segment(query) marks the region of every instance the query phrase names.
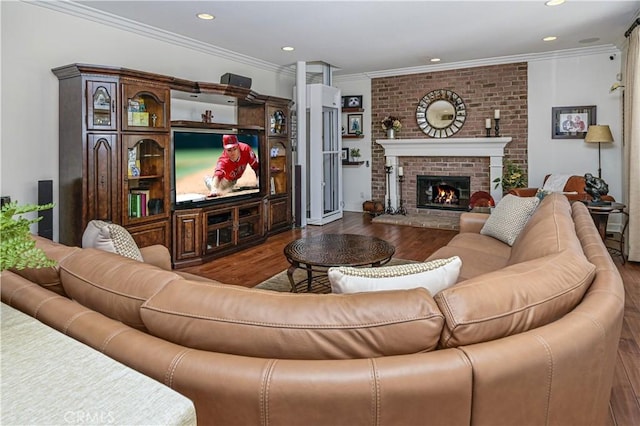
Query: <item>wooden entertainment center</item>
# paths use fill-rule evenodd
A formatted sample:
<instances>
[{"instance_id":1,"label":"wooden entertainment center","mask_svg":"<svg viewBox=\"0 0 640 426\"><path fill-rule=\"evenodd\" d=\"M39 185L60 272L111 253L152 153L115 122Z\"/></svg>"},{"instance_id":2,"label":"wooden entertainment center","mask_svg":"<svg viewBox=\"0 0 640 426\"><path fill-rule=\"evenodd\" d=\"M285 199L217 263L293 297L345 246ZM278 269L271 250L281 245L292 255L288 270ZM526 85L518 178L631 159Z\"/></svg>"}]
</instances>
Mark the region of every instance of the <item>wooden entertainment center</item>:
<instances>
[{"instance_id":1,"label":"wooden entertainment center","mask_svg":"<svg viewBox=\"0 0 640 426\"><path fill-rule=\"evenodd\" d=\"M189 81L167 76L122 68L81 64L72 64L51 70L59 79L59 219L59 241L65 244L80 246L83 232L90 220L97 219L120 224L129 231L140 247L161 243L171 250L174 267L182 267L202 263L248 246L262 243L269 235L292 228L291 193L291 146L289 132L289 99L261 95L249 89L230 85ZM258 194L241 199L217 200L179 210L172 201L172 128L212 129L232 133L247 131L257 132L259 141L260 179L263 183ZM194 116L193 111L202 112L213 110L215 118L219 107L222 123ZM172 121L172 103L181 105L192 114L180 110L180 117Z\"/></svg>"}]
</instances>

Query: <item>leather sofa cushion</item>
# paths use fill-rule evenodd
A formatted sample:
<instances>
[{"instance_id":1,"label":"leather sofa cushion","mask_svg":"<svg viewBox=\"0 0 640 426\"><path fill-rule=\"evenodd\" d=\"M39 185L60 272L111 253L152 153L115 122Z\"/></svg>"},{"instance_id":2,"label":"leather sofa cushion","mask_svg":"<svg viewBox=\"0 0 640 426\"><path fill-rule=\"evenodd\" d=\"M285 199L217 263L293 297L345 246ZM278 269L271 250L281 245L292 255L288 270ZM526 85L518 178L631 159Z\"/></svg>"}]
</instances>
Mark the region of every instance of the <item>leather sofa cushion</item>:
<instances>
[{"instance_id":1,"label":"leather sofa cushion","mask_svg":"<svg viewBox=\"0 0 640 426\"><path fill-rule=\"evenodd\" d=\"M541 202L538 208L530 219L513 246L508 263L510 265L560 252L567 249L582 251L581 245L576 234L575 227L572 217L572 208L567 198L563 195L554 193L545 197Z\"/></svg>"},{"instance_id":2,"label":"leather sofa cushion","mask_svg":"<svg viewBox=\"0 0 640 426\"><path fill-rule=\"evenodd\" d=\"M220 285L182 280L169 283L141 306L141 317L150 333L163 339L195 349L264 358L289 359L344 359L377 357L430 351L436 347L442 330L443 316L427 290L423 288L403 290L333 295L295 294L243 288L239 286Z\"/></svg>"},{"instance_id":3,"label":"leather sofa cushion","mask_svg":"<svg viewBox=\"0 0 640 426\"><path fill-rule=\"evenodd\" d=\"M457 281L459 282L503 268L506 265L509 258L489 249L482 249L485 247L481 245L474 247L470 244L469 246L445 246L439 249L430 256L426 261L442 258L448 258L454 256L459 256L462 260L462 266ZM464 234L466 238L477 234ZM496 241L492 237L482 236L482 237Z\"/></svg>"},{"instance_id":4,"label":"leather sofa cushion","mask_svg":"<svg viewBox=\"0 0 640 426\"><path fill-rule=\"evenodd\" d=\"M120 321L127 325L144 331L145 327L140 316L140 306L150 297L161 289L168 283L177 279L182 280L180 276L172 272L115 254L92 248L86 248L78 251L60 262L60 278L65 291L70 297L85 306L113 319Z\"/></svg>"},{"instance_id":5,"label":"leather sofa cushion","mask_svg":"<svg viewBox=\"0 0 640 426\"><path fill-rule=\"evenodd\" d=\"M32 235L36 243L36 247L44 251L48 258L55 260L57 264L50 267L38 268L12 269L13 272L29 280L62 296L68 297L60 281L59 266L59 262L79 250L81 250L77 247L71 247L57 243L43 237Z\"/></svg>"},{"instance_id":6,"label":"leather sofa cushion","mask_svg":"<svg viewBox=\"0 0 640 426\"><path fill-rule=\"evenodd\" d=\"M573 309L580 301L594 278L595 266L588 262L582 252L566 250L559 253L509 266L503 269L468 280L436 294L435 299L445 317L445 324L440 342L442 347L454 347L488 341L524 332L557 320Z\"/></svg>"}]
</instances>

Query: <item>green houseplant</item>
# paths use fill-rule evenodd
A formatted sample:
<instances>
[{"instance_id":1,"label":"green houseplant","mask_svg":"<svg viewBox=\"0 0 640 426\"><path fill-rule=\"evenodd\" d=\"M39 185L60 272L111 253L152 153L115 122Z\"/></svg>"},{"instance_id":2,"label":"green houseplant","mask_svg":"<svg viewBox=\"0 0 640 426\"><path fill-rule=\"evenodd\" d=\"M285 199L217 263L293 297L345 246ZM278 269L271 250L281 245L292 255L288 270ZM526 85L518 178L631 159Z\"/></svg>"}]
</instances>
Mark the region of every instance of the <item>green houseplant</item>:
<instances>
[{"instance_id":1,"label":"green houseplant","mask_svg":"<svg viewBox=\"0 0 640 426\"><path fill-rule=\"evenodd\" d=\"M360 150L359 148L351 148L350 150L350 154L354 161L358 161L361 155Z\"/></svg>"},{"instance_id":2,"label":"green houseplant","mask_svg":"<svg viewBox=\"0 0 640 426\"><path fill-rule=\"evenodd\" d=\"M50 204L40 205L30 204L19 206L17 202L10 202L1 207L0 214L0 271L12 268L18 269L47 267L55 265L56 262L48 258L43 251L35 247L35 241L31 238L30 225L43 219L40 217L31 220L21 216L26 213L41 211L53 208L54 204Z\"/></svg>"},{"instance_id":3,"label":"green houseplant","mask_svg":"<svg viewBox=\"0 0 640 426\"><path fill-rule=\"evenodd\" d=\"M517 188L521 188L526 187L527 183L527 177L525 173L522 168L518 165L509 160L505 160L504 165L502 178L497 178L492 181L496 184L494 188L498 188L501 181L502 183L502 188L504 193L508 192L510 189Z\"/></svg>"}]
</instances>

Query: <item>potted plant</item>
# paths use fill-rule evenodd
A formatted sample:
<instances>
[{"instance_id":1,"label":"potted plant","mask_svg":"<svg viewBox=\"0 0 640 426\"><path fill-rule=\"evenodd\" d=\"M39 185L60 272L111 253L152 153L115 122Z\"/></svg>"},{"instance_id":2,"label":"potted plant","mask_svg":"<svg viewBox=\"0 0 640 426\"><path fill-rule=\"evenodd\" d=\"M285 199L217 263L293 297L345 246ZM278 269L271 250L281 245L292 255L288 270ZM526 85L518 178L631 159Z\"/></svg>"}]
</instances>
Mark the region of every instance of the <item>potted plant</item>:
<instances>
[{"instance_id":1,"label":"potted plant","mask_svg":"<svg viewBox=\"0 0 640 426\"><path fill-rule=\"evenodd\" d=\"M358 148L351 148L350 150L350 154L354 161L358 161L361 155L360 153L360 149Z\"/></svg>"},{"instance_id":2,"label":"potted plant","mask_svg":"<svg viewBox=\"0 0 640 426\"><path fill-rule=\"evenodd\" d=\"M502 183L502 187L503 193L507 193L510 189L515 188L524 188L527 184L527 177L523 170L519 165L514 163L509 160L505 160L503 170L503 174L502 178L497 178L492 181L496 184L494 188L498 188L499 184Z\"/></svg>"},{"instance_id":3,"label":"potted plant","mask_svg":"<svg viewBox=\"0 0 640 426\"><path fill-rule=\"evenodd\" d=\"M399 131L403 127L398 117L392 116L387 116L381 121L382 129L387 132L387 138L391 139L395 138L395 132Z\"/></svg>"},{"instance_id":4,"label":"potted plant","mask_svg":"<svg viewBox=\"0 0 640 426\"><path fill-rule=\"evenodd\" d=\"M19 206L17 202L11 202L2 206L0 213L0 271L12 268L18 269L47 267L55 265L56 262L48 258L42 250L35 247L35 240L31 238L30 225L36 223L43 218L25 219L22 214L50 209L55 205L53 204L38 205L30 204Z\"/></svg>"}]
</instances>

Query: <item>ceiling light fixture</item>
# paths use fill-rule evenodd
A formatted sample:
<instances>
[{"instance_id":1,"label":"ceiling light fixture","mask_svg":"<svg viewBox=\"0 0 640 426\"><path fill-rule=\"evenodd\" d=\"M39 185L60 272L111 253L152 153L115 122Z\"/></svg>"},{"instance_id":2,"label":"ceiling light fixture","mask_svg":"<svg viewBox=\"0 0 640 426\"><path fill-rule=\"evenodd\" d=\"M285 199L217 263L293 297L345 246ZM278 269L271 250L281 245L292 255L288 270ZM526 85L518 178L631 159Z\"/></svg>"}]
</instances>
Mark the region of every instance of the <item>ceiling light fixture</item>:
<instances>
[{"instance_id":1,"label":"ceiling light fixture","mask_svg":"<svg viewBox=\"0 0 640 426\"><path fill-rule=\"evenodd\" d=\"M281 50L286 51L288 52L296 50L294 49L296 48L289 46L285 46L281 48Z\"/></svg>"},{"instance_id":2,"label":"ceiling light fixture","mask_svg":"<svg viewBox=\"0 0 640 426\"><path fill-rule=\"evenodd\" d=\"M557 37L555 36L546 36L548 37L544 37L542 40L546 42L553 41L557 39Z\"/></svg>"},{"instance_id":3,"label":"ceiling light fixture","mask_svg":"<svg viewBox=\"0 0 640 426\"><path fill-rule=\"evenodd\" d=\"M550 6L555 6L563 4L566 1L564 0L550 0L546 2L545 5Z\"/></svg>"},{"instance_id":4,"label":"ceiling light fixture","mask_svg":"<svg viewBox=\"0 0 640 426\"><path fill-rule=\"evenodd\" d=\"M198 13L196 16L201 19L204 20L211 20L215 19L215 16L207 13Z\"/></svg>"},{"instance_id":5,"label":"ceiling light fixture","mask_svg":"<svg viewBox=\"0 0 640 426\"><path fill-rule=\"evenodd\" d=\"M434 58L430 59L430 62L439 62L442 60L439 58Z\"/></svg>"}]
</instances>

